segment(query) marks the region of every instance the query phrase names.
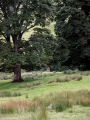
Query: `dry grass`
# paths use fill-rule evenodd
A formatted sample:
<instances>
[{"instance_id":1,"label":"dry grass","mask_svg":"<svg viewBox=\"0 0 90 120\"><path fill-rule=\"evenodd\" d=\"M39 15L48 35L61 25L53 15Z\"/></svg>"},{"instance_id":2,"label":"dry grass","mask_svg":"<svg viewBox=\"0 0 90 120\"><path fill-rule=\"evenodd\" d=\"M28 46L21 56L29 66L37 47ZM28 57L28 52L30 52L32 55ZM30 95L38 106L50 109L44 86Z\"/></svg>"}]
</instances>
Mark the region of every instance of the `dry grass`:
<instances>
[{"instance_id":1,"label":"dry grass","mask_svg":"<svg viewBox=\"0 0 90 120\"><path fill-rule=\"evenodd\" d=\"M70 91L58 93L51 93L41 98L41 97L34 98L33 100L26 100L12 101L12 100L2 104L0 104L0 115L12 114L16 114L15 113L20 115L21 114L25 114L29 113L29 115L30 117L27 116L26 118L22 118L22 120L49 120L49 116L50 117L51 111L55 110L57 112L65 111L67 110L72 112L71 108L73 108L73 106L77 106L78 105L86 107L90 107L90 91L86 90L78 90L80 91L72 92ZM50 114L48 114L49 112Z\"/></svg>"},{"instance_id":2,"label":"dry grass","mask_svg":"<svg viewBox=\"0 0 90 120\"><path fill-rule=\"evenodd\" d=\"M79 90L81 91L71 92L71 91L59 93L54 94L50 94L47 96L46 97L47 104L50 106L52 106L51 109L55 109L57 111L62 111L66 109L75 105L89 106L88 107L90 106L90 91L86 90Z\"/></svg>"},{"instance_id":3,"label":"dry grass","mask_svg":"<svg viewBox=\"0 0 90 120\"><path fill-rule=\"evenodd\" d=\"M34 101L22 100L16 101L12 100L5 103L1 104L0 105L0 112L1 114L5 114L18 113L31 112L36 110L38 105L37 101L32 102Z\"/></svg>"},{"instance_id":4,"label":"dry grass","mask_svg":"<svg viewBox=\"0 0 90 120\"><path fill-rule=\"evenodd\" d=\"M69 77L72 79L70 80L74 80L78 81L82 80L82 75L73 75Z\"/></svg>"},{"instance_id":5,"label":"dry grass","mask_svg":"<svg viewBox=\"0 0 90 120\"><path fill-rule=\"evenodd\" d=\"M74 80L78 81L82 80L82 75L73 75L71 76L59 77L54 80L53 78L53 80L49 80L48 83L49 84L57 82L57 83L62 82L70 82L68 81Z\"/></svg>"}]
</instances>

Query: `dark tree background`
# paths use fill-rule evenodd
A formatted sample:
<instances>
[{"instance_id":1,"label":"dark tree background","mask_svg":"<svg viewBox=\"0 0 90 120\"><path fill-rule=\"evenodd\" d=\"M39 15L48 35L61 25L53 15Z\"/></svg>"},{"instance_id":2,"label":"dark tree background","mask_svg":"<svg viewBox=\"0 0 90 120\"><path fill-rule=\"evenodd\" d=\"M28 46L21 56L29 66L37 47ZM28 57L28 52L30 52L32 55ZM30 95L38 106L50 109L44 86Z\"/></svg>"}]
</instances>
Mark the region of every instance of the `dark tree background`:
<instances>
[{"instance_id":1,"label":"dark tree background","mask_svg":"<svg viewBox=\"0 0 90 120\"><path fill-rule=\"evenodd\" d=\"M81 69L90 69L90 0L59 0L56 9L56 20L55 31L58 43L59 43L55 52L54 56L54 60L62 66L76 66Z\"/></svg>"}]
</instances>

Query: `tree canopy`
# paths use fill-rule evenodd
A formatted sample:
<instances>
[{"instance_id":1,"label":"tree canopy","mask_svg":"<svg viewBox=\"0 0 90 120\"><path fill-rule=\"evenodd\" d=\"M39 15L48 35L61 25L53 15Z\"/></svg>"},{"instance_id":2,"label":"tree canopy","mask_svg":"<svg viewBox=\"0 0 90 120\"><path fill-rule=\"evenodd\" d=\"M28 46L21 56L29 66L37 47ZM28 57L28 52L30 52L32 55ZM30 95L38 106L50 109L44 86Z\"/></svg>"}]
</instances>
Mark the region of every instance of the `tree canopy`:
<instances>
[{"instance_id":1,"label":"tree canopy","mask_svg":"<svg viewBox=\"0 0 90 120\"><path fill-rule=\"evenodd\" d=\"M31 55L32 56L31 59L34 55L34 57L32 61L33 62L35 62L33 63L37 65L36 66L46 67L49 66L50 62L53 58L53 52L55 48L56 41L54 36L51 34L50 30L49 30L46 28L36 28L35 27L34 32L30 37L29 42L29 49L33 49L31 50L27 50L32 52ZM39 61L34 61L34 59L36 59Z\"/></svg>"},{"instance_id":2,"label":"tree canopy","mask_svg":"<svg viewBox=\"0 0 90 120\"><path fill-rule=\"evenodd\" d=\"M48 24L51 23L49 22L53 19L52 15L53 16L52 10L53 6L53 0L1 0L0 3L0 35L2 35L4 39L0 39L2 40L0 42L2 43L0 46L1 51L0 54L4 64L4 61L6 64L11 65L14 69L14 82L22 81L21 76L21 64L24 63L25 63L25 57L22 36L24 33L25 32L37 25L39 25L43 27Z\"/></svg>"}]
</instances>

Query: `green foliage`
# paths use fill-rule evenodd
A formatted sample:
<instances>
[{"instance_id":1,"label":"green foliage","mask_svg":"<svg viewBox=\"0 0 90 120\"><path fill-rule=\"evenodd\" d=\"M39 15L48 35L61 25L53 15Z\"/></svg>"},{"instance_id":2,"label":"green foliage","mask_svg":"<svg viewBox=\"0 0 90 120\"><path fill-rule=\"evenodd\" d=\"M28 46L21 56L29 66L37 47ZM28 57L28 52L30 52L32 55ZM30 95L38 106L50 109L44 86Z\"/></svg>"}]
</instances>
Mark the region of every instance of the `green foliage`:
<instances>
[{"instance_id":1,"label":"green foliage","mask_svg":"<svg viewBox=\"0 0 90 120\"><path fill-rule=\"evenodd\" d=\"M82 69L90 69L90 49L90 29L90 1L84 0L83 1L79 0L60 0L57 5L56 12L56 19L55 32L57 37L58 43L58 44L55 55L56 61L60 62L62 64L60 65L73 66L77 66Z\"/></svg>"},{"instance_id":2,"label":"green foliage","mask_svg":"<svg viewBox=\"0 0 90 120\"><path fill-rule=\"evenodd\" d=\"M49 0L13 0L12 1L10 0L4 1L6 0L1 0L0 5L0 36L4 36L3 37L4 40L0 41L1 44L2 41L3 46L0 44L0 49L1 49L0 53L1 57L0 59L0 63L5 64L9 67L11 67L14 69L14 73L16 77L16 78L14 78L14 81L19 81L23 81L21 77L20 71L22 69L20 68L22 64L26 64L26 59L25 48L27 47L25 42L22 39L23 34L30 29L38 25L44 27L44 26L49 24L53 19L53 11L52 13L53 5L53 0L49 1ZM34 52L34 57L33 57L35 61L36 52ZM17 80L16 80L17 77L19 79ZM31 54L27 55L30 56L30 55ZM39 60L39 57L38 58ZM16 74L17 73L19 74Z\"/></svg>"},{"instance_id":3,"label":"green foliage","mask_svg":"<svg viewBox=\"0 0 90 120\"><path fill-rule=\"evenodd\" d=\"M41 67L43 66L44 67L48 66L50 62L53 58L53 53L55 48L56 42L54 37L51 33L47 28L34 28L34 33L30 36L29 41L29 46L27 52L27 53L31 55L29 57L28 55L28 60L30 59L31 62L35 65Z\"/></svg>"},{"instance_id":4,"label":"green foliage","mask_svg":"<svg viewBox=\"0 0 90 120\"><path fill-rule=\"evenodd\" d=\"M3 36L2 31L4 31L4 36L6 32L6 35L19 34L19 32L23 32L22 33L28 30L28 26L30 25L30 28L34 26L35 25L45 26L46 23L51 21L48 20L52 19L52 14L51 16L52 12L51 14L52 5L53 1L45 0L47 1L41 0L30 0L32 1L26 0L15 0L17 1L12 0L12 1L10 0L6 1L2 0L0 3L1 12L0 10L1 19L0 24L1 28L0 26L1 33ZM9 30L7 29L10 28ZM4 5L4 9L3 7Z\"/></svg>"}]
</instances>

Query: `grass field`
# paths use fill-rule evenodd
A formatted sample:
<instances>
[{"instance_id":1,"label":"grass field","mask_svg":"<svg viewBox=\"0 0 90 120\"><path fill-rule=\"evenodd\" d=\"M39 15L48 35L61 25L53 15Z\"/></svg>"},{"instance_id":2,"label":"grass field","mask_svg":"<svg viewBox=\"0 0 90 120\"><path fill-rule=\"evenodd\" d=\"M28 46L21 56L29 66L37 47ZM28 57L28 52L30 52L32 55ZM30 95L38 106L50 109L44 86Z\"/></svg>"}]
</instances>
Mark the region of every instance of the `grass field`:
<instances>
[{"instance_id":1,"label":"grass field","mask_svg":"<svg viewBox=\"0 0 90 120\"><path fill-rule=\"evenodd\" d=\"M33 28L31 29L27 32L24 33L22 37L23 39L28 40L28 39L31 35L33 32ZM48 26L45 27L48 28L50 30L53 35L55 35L54 30L54 28L55 22L53 22ZM40 26L35 26L38 27Z\"/></svg>"},{"instance_id":2,"label":"grass field","mask_svg":"<svg viewBox=\"0 0 90 120\"><path fill-rule=\"evenodd\" d=\"M14 83L10 82L12 81L11 79L7 80L0 80L0 103L1 105L6 103L7 104L8 102L8 105L12 103L12 107L13 105L12 101L14 100L19 101L29 101L33 100L34 102L37 101L39 102L42 98L43 99L46 101L52 102L52 103L56 101L55 106L58 102L58 106L59 106L58 99L57 101L58 96L66 94L68 91L68 93L67 97L70 94L70 99L71 101L78 98L80 104L73 104L73 106L63 111L59 112L56 111L59 109L49 109L49 108L50 106L47 107L48 109L46 110L47 112L47 116L50 118L46 118L44 119L39 116L41 118L34 117L39 113L35 112L34 113L30 112L24 112L26 111L18 112L14 112L14 114L10 113L6 114L0 114L0 120L41 120L81 120L90 120L90 91L90 74L86 75L86 74L81 72L66 74L58 72L51 72L53 73L45 72L34 72L30 73L23 73L22 75L25 80L24 82L20 83ZM77 80L78 75L80 78L80 76L83 78ZM80 91L82 91L78 97L74 97L77 96ZM87 101L84 103L83 104L80 100L84 101L82 102ZM73 96L74 93L72 92L76 92L75 95L76 96ZM45 111L46 108L44 108L44 113ZM6 95L6 96L1 95L3 94ZM53 100L53 96L55 97ZM45 114L43 115L45 118ZM68 78L68 81L64 81L67 80ZM62 99L61 97L60 101ZM14 102L15 104L17 103L15 102ZM88 95L88 99L87 97ZM65 98L67 99L69 98ZM79 98L83 98L81 99ZM41 103L43 103L42 101ZM42 108L44 107L40 107Z\"/></svg>"}]
</instances>

